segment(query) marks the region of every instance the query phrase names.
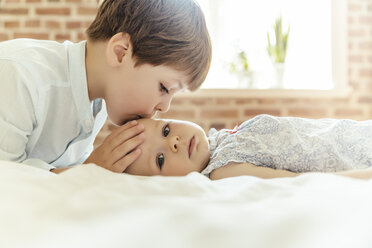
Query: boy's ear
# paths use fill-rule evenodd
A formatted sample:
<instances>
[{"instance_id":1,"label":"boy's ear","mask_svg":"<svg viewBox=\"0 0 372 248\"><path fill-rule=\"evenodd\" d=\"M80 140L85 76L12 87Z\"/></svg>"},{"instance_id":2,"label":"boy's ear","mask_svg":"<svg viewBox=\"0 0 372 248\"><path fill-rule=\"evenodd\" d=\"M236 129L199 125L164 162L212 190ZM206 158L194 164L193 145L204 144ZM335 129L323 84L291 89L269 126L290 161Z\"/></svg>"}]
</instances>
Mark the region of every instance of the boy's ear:
<instances>
[{"instance_id":1,"label":"boy's ear","mask_svg":"<svg viewBox=\"0 0 372 248\"><path fill-rule=\"evenodd\" d=\"M122 62L124 56L131 56L131 51L130 34L121 32L116 34L112 36L108 42L106 52L106 58L109 65L113 67L120 66Z\"/></svg>"}]
</instances>

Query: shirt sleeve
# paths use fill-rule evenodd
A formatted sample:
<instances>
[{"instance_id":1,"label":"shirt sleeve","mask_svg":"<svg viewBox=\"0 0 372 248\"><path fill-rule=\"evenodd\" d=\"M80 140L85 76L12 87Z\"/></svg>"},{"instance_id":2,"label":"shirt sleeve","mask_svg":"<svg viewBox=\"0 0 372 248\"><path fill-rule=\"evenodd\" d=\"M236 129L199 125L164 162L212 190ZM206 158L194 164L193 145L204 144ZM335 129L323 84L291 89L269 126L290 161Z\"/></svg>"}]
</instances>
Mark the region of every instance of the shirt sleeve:
<instances>
[{"instance_id":1,"label":"shirt sleeve","mask_svg":"<svg viewBox=\"0 0 372 248\"><path fill-rule=\"evenodd\" d=\"M32 84L32 81L27 80L27 69L18 64L17 62L5 59L0 59L0 133L0 160L4 160L18 162L49 170L55 168L44 161L37 159L27 159L26 147L28 142L28 138L37 124L35 113L35 105L37 101L37 94L30 91L28 85Z\"/></svg>"}]
</instances>

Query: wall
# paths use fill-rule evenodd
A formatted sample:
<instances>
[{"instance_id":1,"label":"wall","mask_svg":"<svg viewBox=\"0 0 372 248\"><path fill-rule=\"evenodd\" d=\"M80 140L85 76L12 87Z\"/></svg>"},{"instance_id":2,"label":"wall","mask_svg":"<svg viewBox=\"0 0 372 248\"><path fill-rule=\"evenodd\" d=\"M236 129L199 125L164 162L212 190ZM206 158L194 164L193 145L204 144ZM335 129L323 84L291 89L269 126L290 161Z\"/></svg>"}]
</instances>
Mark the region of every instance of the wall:
<instances>
[{"instance_id":1,"label":"wall","mask_svg":"<svg viewBox=\"0 0 372 248\"><path fill-rule=\"evenodd\" d=\"M348 80L351 91L325 93L314 91L263 90L229 91L216 91L210 92L200 91L194 95L184 94L176 97L173 101L172 108L168 113L159 115L159 117L184 119L194 121L202 125L206 130L211 127L224 128L231 128L237 123L260 113L266 113L281 116L299 116L313 118L331 117L338 118L351 118L359 120L372 119L372 0L347 0L348 4L347 8L348 16L347 24L348 54L347 60L348 64ZM67 39L74 41L84 39L84 31L95 15L99 0L0 0L0 40L24 37L43 39L52 39L60 41ZM109 132L110 126L106 124L97 143L101 142L102 138Z\"/></svg>"}]
</instances>

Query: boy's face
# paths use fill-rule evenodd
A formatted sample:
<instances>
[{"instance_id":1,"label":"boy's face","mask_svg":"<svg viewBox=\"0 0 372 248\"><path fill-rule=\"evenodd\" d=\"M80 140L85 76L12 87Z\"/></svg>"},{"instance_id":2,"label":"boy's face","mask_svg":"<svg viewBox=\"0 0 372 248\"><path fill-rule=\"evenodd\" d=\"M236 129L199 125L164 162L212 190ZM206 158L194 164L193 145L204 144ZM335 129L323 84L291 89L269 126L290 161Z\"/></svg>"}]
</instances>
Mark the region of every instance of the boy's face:
<instances>
[{"instance_id":1,"label":"boy's face","mask_svg":"<svg viewBox=\"0 0 372 248\"><path fill-rule=\"evenodd\" d=\"M112 122L117 125L123 125L126 121L143 117L149 118L153 116L157 111L164 112L168 110L173 96L178 92L186 88L186 76L182 73L169 67L163 65L159 66L153 66L149 64L145 64L135 67L134 66L135 61L130 54L126 54L122 60L120 66L112 68L106 78L105 100L106 102L108 115Z\"/></svg>"},{"instance_id":2,"label":"boy's face","mask_svg":"<svg viewBox=\"0 0 372 248\"><path fill-rule=\"evenodd\" d=\"M146 137L144 143L139 146L142 152L140 156L132 165L127 168L125 172L129 174L149 176L155 175L174 176L182 176L194 171L201 172L205 167L209 160L210 155L209 150L209 144L205 133L201 127L191 122L172 120L139 119L138 122L144 125Z\"/></svg>"}]
</instances>

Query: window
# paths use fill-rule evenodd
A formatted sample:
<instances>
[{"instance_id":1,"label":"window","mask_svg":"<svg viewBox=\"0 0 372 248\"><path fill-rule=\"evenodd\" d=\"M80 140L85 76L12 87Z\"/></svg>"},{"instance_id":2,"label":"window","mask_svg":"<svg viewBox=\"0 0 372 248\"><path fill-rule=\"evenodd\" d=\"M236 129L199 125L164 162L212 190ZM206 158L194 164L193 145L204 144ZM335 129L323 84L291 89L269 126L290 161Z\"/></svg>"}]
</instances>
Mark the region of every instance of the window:
<instances>
[{"instance_id":1,"label":"window","mask_svg":"<svg viewBox=\"0 0 372 248\"><path fill-rule=\"evenodd\" d=\"M346 53L346 0L313 0L309 1L295 0L197 0L206 15L207 24L211 36L213 49L213 58L210 72L202 88L271 88L276 87L292 89L332 89L345 87L347 78ZM267 48L269 31L271 42L273 37L273 25L276 19L282 17L283 31L287 31L289 25L288 45L284 67L283 79L281 86L277 76L279 71L268 55ZM245 51L250 71L249 76L245 76L237 70L232 71L232 62L237 60L238 55L241 51Z\"/></svg>"}]
</instances>

